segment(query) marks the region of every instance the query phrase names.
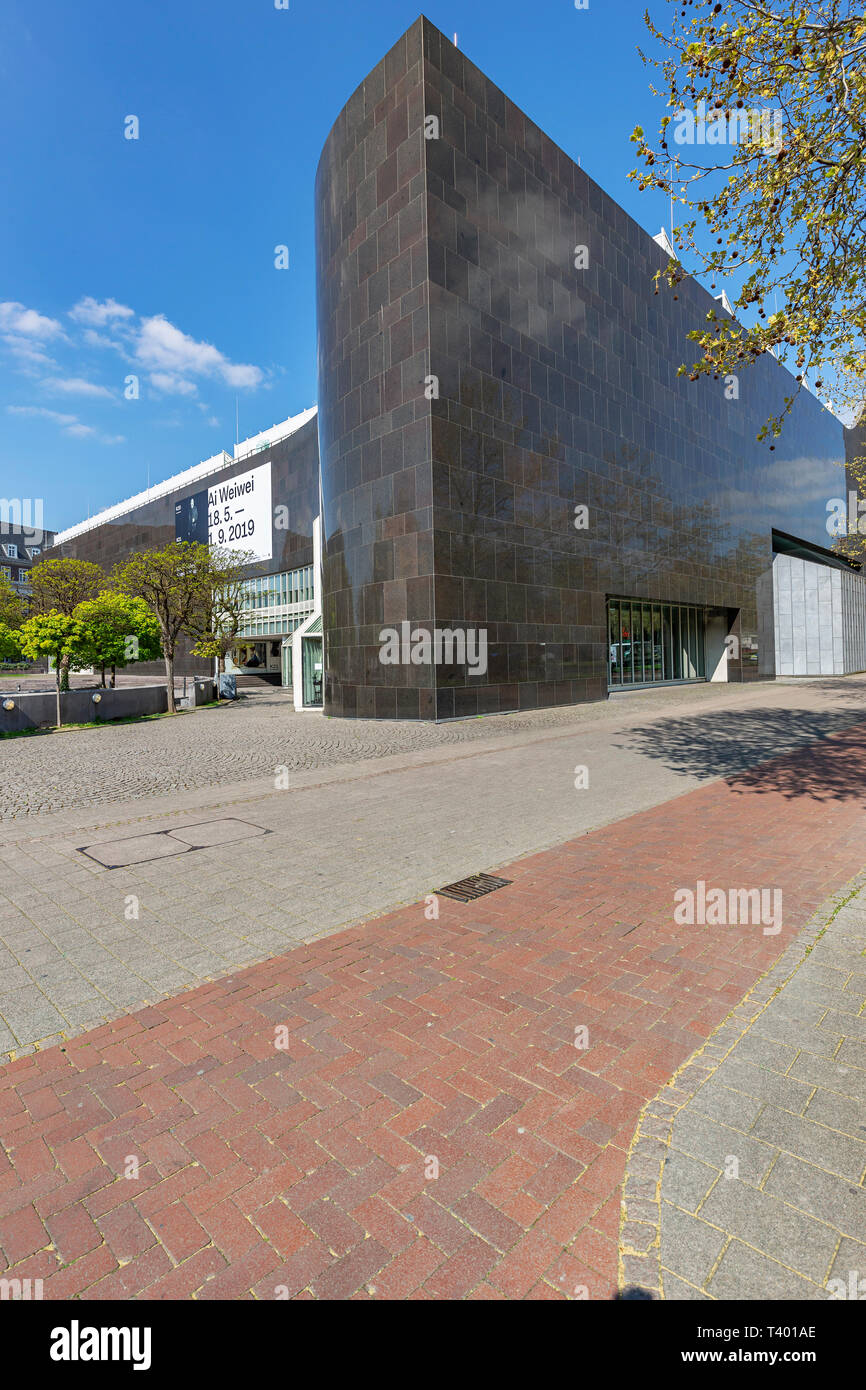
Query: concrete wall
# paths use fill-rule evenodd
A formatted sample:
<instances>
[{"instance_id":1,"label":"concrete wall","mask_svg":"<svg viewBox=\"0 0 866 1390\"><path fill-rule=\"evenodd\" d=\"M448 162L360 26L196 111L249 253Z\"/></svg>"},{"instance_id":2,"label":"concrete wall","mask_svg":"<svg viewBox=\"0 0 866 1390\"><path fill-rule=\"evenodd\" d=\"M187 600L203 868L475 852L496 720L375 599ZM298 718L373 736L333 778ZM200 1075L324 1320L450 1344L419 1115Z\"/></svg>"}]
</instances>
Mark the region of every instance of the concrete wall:
<instances>
[{"instance_id":1,"label":"concrete wall","mask_svg":"<svg viewBox=\"0 0 866 1390\"><path fill-rule=\"evenodd\" d=\"M61 709L63 724L87 723L96 719L107 720L166 712L167 706L167 692L164 686L121 687L116 689L71 691L61 695ZM56 721L56 696L54 692L39 693L11 693L0 696L0 734L54 725ZM98 705L91 699L95 692L102 696ZM196 703L204 703L204 693L200 701L198 685L196 691ZM2 706L10 700L14 709L8 710ZM212 692L214 682L204 682L210 686Z\"/></svg>"},{"instance_id":2,"label":"concrete wall","mask_svg":"<svg viewBox=\"0 0 866 1390\"><path fill-rule=\"evenodd\" d=\"M216 681L212 679L196 679L194 685L194 701L196 707L213 702L216 698Z\"/></svg>"},{"instance_id":3,"label":"concrete wall","mask_svg":"<svg viewBox=\"0 0 866 1390\"><path fill-rule=\"evenodd\" d=\"M866 669L866 578L859 574L815 563L791 555L777 554L773 561L776 670L777 676L842 675Z\"/></svg>"}]
</instances>

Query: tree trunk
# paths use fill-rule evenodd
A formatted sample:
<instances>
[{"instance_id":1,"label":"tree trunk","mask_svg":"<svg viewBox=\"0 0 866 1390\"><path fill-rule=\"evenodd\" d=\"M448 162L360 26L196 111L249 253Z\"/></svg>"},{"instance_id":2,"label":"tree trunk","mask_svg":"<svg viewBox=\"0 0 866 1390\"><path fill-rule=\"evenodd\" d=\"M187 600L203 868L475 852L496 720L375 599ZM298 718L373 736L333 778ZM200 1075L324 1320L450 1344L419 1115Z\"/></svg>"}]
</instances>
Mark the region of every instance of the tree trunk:
<instances>
[{"instance_id":1,"label":"tree trunk","mask_svg":"<svg viewBox=\"0 0 866 1390\"><path fill-rule=\"evenodd\" d=\"M164 657L167 687L167 708L169 713L173 714L177 712L175 700L174 685L174 656L166 651Z\"/></svg>"},{"instance_id":2,"label":"tree trunk","mask_svg":"<svg viewBox=\"0 0 866 1390\"><path fill-rule=\"evenodd\" d=\"M101 668L101 684L102 688L106 688L106 667L103 661Z\"/></svg>"},{"instance_id":3,"label":"tree trunk","mask_svg":"<svg viewBox=\"0 0 866 1390\"><path fill-rule=\"evenodd\" d=\"M113 664L111 674L111 687L112 689L116 688L116 666L117 665Z\"/></svg>"},{"instance_id":4,"label":"tree trunk","mask_svg":"<svg viewBox=\"0 0 866 1390\"><path fill-rule=\"evenodd\" d=\"M68 691L70 687L69 678L69 673L70 659L69 655L65 655L61 659L59 663L57 663L60 677L60 684L59 688L64 691Z\"/></svg>"},{"instance_id":5,"label":"tree trunk","mask_svg":"<svg viewBox=\"0 0 866 1390\"><path fill-rule=\"evenodd\" d=\"M56 726L59 730L62 726L61 711L61 662L55 662L56 686Z\"/></svg>"}]
</instances>

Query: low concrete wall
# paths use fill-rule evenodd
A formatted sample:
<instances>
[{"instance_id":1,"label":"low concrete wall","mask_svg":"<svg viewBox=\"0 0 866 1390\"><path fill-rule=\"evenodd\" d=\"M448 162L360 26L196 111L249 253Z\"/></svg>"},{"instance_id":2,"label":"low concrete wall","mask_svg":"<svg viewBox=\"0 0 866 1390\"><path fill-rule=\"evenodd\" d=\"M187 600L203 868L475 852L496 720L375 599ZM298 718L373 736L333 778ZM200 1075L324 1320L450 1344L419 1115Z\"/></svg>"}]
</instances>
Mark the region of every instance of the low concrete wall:
<instances>
[{"instance_id":1,"label":"low concrete wall","mask_svg":"<svg viewBox=\"0 0 866 1390\"><path fill-rule=\"evenodd\" d=\"M96 719L107 720L161 713L167 710L167 687L156 685L93 690L73 690L60 695L63 724L88 723ZM54 725L56 721L56 693L0 693L0 733L12 732ZM94 693L102 697L97 704L93 700ZM14 707L8 711L4 705L11 701Z\"/></svg>"},{"instance_id":2,"label":"low concrete wall","mask_svg":"<svg viewBox=\"0 0 866 1390\"><path fill-rule=\"evenodd\" d=\"M204 679L199 678L195 679L194 698L195 707L201 705L210 703L216 700L216 682L212 679Z\"/></svg>"}]
</instances>

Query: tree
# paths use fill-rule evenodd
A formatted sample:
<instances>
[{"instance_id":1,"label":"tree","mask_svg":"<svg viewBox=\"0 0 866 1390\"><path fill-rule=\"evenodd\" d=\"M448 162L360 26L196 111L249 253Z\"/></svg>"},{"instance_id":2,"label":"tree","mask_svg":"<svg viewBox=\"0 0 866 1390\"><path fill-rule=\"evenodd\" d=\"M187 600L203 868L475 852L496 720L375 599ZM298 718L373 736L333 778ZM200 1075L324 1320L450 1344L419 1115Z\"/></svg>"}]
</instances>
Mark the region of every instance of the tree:
<instances>
[{"instance_id":1,"label":"tree","mask_svg":"<svg viewBox=\"0 0 866 1390\"><path fill-rule=\"evenodd\" d=\"M645 168L630 173L641 189L664 189L693 215L676 229L679 248L662 274L672 288L689 272L686 259L715 286L722 277L733 276L738 288L732 307L755 319L749 326L724 312L709 312L706 325L689 333L702 355L679 369L691 378L736 374L770 350L795 369L797 385L758 436L778 435L797 392L808 382L819 392L830 379L836 409L858 411L866 382L866 22L862 0L726 0L668 0L673 10L665 33L646 16L646 25L666 56L643 59L662 73L661 87L652 89L675 113L662 117L658 149L651 146L638 126L632 135Z\"/></svg>"},{"instance_id":2,"label":"tree","mask_svg":"<svg viewBox=\"0 0 866 1390\"><path fill-rule=\"evenodd\" d=\"M53 658L55 665L57 727L61 728L61 668L68 670L70 663L81 660L84 654L86 631L83 624L73 617L55 610L33 615L22 625L19 636L21 649L24 655L34 660L44 657Z\"/></svg>"},{"instance_id":3,"label":"tree","mask_svg":"<svg viewBox=\"0 0 866 1390\"><path fill-rule=\"evenodd\" d=\"M251 553L215 548L210 550L208 586L202 603L190 622L188 631L195 639L194 654L216 662L218 676L225 670L225 656L235 646L250 604L244 574L254 560Z\"/></svg>"},{"instance_id":4,"label":"tree","mask_svg":"<svg viewBox=\"0 0 866 1390\"><path fill-rule=\"evenodd\" d=\"M176 713L174 690L174 663L178 639L193 624L206 601L211 585L211 573L208 546L194 542L171 542L163 549L133 553L113 574L113 585L119 592L142 599L158 620L166 672L168 713Z\"/></svg>"},{"instance_id":5,"label":"tree","mask_svg":"<svg viewBox=\"0 0 866 1390\"><path fill-rule=\"evenodd\" d=\"M95 598L107 585L107 577L102 567L93 562L66 557L41 559L30 571L30 582L32 593L30 608L34 614L58 613L71 617L79 603ZM61 689L69 689L69 660L65 659L60 673Z\"/></svg>"},{"instance_id":6,"label":"tree","mask_svg":"<svg viewBox=\"0 0 866 1390\"><path fill-rule=\"evenodd\" d=\"M157 660L161 655L159 622L143 600L110 590L105 590L94 599L86 600L75 607L74 616L83 623L86 631L85 655L87 664L101 669L101 685L105 687L106 667L112 667L112 686L115 669L131 662Z\"/></svg>"},{"instance_id":7,"label":"tree","mask_svg":"<svg viewBox=\"0 0 866 1390\"><path fill-rule=\"evenodd\" d=\"M13 662L19 661L22 655L19 632L10 627L6 622L0 620L0 661Z\"/></svg>"},{"instance_id":8,"label":"tree","mask_svg":"<svg viewBox=\"0 0 866 1390\"><path fill-rule=\"evenodd\" d=\"M0 574L0 623L12 629L18 628L25 615L25 606L22 599L5 576Z\"/></svg>"}]
</instances>

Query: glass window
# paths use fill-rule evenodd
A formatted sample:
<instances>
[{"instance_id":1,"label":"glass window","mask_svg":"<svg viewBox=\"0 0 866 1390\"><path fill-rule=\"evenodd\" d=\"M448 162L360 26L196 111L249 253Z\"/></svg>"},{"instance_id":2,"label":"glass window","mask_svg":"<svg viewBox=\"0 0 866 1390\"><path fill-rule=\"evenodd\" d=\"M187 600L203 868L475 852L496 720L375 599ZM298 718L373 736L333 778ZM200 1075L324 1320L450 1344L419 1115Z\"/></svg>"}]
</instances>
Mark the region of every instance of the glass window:
<instances>
[{"instance_id":1,"label":"glass window","mask_svg":"<svg viewBox=\"0 0 866 1390\"><path fill-rule=\"evenodd\" d=\"M622 685L622 668L621 653L622 649L621 636L619 631L620 623L620 607L618 601L610 601L609 608L609 679L611 685Z\"/></svg>"},{"instance_id":2,"label":"glass window","mask_svg":"<svg viewBox=\"0 0 866 1390\"><path fill-rule=\"evenodd\" d=\"M664 681L664 669L661 616L661 607L653 604L652 611L653 673L653 681Z\"/></svg>"},{"instance_id":3,"label":"glass window","mask_svg":"<svg viewBox=\"0 0 866 1390\"><path fill-rule=\"evenodd\" d=\"M608 622L607 626L609 686L615 688L627 685L648 685L662 682L706 679L705 610L694 605L634 602L624 599L608 599Z\"/></svg>"}]
</instances>

